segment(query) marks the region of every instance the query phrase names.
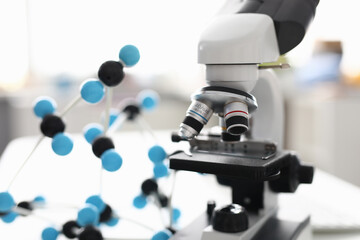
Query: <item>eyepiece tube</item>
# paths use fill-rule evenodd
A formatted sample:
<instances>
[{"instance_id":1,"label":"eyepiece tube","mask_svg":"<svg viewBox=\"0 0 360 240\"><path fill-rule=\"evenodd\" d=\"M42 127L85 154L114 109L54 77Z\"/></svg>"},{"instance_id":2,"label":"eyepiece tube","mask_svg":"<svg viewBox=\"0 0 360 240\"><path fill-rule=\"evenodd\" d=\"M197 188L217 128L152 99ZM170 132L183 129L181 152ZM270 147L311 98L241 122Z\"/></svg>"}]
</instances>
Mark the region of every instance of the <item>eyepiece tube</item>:
<instances>
[{"instance_id":1,"label":"eyepiece tube","mask_svg":"<svg viewBox=\"0 0 360 240\"><path fill-rule=\"evenodd\" d=\"M196 100L192 102L187 111L186 116L183 122L181 123L179 132L179 136L185 139L190 139L198 135L202 129L205 124L207 124L208 120L212 117L213 111L209 106L202 102Z\"/></svg>"},{"instance_id":2,"label":"eyepiece tube","mask_svg":"<svg viewBox=\"0 0 360 240\"><path fill-rule=\"evenodd\" d=\"M245 103L241 102L232 102L226 105L225 104L224 113L224 118L227 131L229 133L233 135L240 135L248 130L248 120L249 118L248 107Z\"/></svg>"}]
</instances>

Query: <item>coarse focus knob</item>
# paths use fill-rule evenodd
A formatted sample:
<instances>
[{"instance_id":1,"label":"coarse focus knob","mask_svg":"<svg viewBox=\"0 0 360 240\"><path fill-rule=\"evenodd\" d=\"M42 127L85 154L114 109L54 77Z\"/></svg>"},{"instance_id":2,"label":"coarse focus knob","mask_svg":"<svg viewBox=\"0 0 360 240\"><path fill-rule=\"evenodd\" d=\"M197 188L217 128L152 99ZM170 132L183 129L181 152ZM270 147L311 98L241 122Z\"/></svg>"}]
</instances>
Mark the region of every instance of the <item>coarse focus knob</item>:
<instances>
[{"instance_id":1,"label":"coarse focus knob","mask_svg":"<svg viewBox=\"0 0 360 240\"><path fill-rule=\"evenodd\" d=\"M282 168L280 176L277 180L269 181L269 185L272 191L280 193L280 192L285 193L291 193L295 192L300 184L310 184L313 180L314 170L313 166L301 165L300 161L296 155L290 153L288 160L288 165Z\"/></svg>"},{"instance_id":2,"label":"coarse focus knob","mask_svg":"<svg viewBox=\"0 0 360 240\"><path fill-rule=\"evenodd\" d=\"M246 210L241 206L237 204L231 204L215 211L213 217L213 229L222 232L231 233L235 233L247 230L248 228L248 216Z\"/></svg>"}]
</instances>

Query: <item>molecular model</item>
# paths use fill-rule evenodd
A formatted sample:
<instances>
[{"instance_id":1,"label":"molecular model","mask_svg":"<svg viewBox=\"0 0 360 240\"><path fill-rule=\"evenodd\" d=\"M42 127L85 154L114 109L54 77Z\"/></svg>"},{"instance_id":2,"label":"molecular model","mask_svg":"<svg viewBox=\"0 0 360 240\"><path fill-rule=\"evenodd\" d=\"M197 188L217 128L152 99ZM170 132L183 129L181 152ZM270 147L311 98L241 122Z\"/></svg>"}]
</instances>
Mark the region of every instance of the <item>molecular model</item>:
<instances>
[{"instance_id":1,"label":"molecular model","mask_svg":"<svg viewBox=\"0 0 360 240\"><path fill-rule=\"evenodd\" d=\"M91 123L85 126L83 131L85 139L91 146L93 154L101 161L102 167L105 171L116 172L122 167L123 159L118 152L110 135L121 128L122 124L126 121L135 122L152 136L155 137L150 127L141 116L143 110L151 110L157 106L159 99L158 95L153 91L149 90L142 91L133 99L126 99L121 102L121 109L111 110L112 102L113 88L121 83L125 76L124 68L136 65L140 58L139 50L134 45L127 45L120 49L118 61L107 61L101 65L98 71L98 79L87 79L81 84L80 93L63 111L57 113L57 106L55 101L49 97L40 97L36 99L33 108L35 115L41 119L40 129L42 134L34 147L10 181L5 191L0 191L0 219L6 223L13 223L18 217L35 216L34 210L45 209L48 204L44 196L35 196L33 200L16 202L11 192L11 187L26 164L43 140L48 137L52 139L51 146L54 153L61 156L66 156L76 147L70 135L65 132L66 126L62 118L82 100L91 104L99 103L106 96L106 104L103 124ZM49 226L39 233L39 239L46 240L55 240L61 235L69 239L94 240L111 239L103 236L100 228L104 225L114 227L122 217L108 204L104 201L100 193L99 195L84 196L84 205L77 210L77 219L70 219L61 226ZM142 209L148 204L154 204L168 212L169 224L160 231L154 230L152 240L166 240L175 232L174 225L178 220L181 214L179 209L172 207L171 198L162 192L158 185L158 179L166 177L170 174L167 159L170 155L159 144L155 144L148 150L148 157L153 164L153 177L144 180L139 188L141 193L133 198L133 206L138 209ZM137 223L145 228L145 224Z\"/></svg>"}]
</instances>

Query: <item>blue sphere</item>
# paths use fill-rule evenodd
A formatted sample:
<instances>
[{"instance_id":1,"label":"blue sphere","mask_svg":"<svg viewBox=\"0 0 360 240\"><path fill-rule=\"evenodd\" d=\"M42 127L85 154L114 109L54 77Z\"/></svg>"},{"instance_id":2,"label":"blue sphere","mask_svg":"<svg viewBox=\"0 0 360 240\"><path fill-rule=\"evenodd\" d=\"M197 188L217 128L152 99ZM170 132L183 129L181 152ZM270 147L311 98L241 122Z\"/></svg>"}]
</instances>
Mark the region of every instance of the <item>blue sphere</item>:
<instances>
[{"instance_id":1,"label":"blue sphere","mask_svg":"<svg viewBox=\"0 0 360 240\"><path fill-rule=\"evenodd\" d=\"M155 178L159 178L163 177L168 176L168 169L166 165L162 163L158 163L154 165L153 171Z\"/></svg>"},{"instance_id":2,"label":"blue sphere","mask_svg":"<svg viewBox=\"0 0 360 240\"><path fill-rule=\"evenodd\" d=\"M151 239L152 240L168 240L172 235L172 233L168 230L163 230L161 231L156 233Z\"/></svg>"},{"instance_id":3,"label":"blue sphere","mask_svg":"<svg viewBox=\"0 0 360 240\"><path fill-rule=\"evenodd\" d=\"M46 201L44 197L42 196L36 196L33 201L35 203L45 203Z\"/></svg>"},{"instance_id":4,"label":"blue sphere","mask_svg":"<svg viewBox=\"0 0 360 240\"><path fill-rule=\"evenodd\" d=\"M103 85L99 80L94 79L90 79L83 82L80 88L81 97L87 102L93 104L97 103L103 99L105 93L105 89Z\"/></svg>"},{"instance_id":5,"label":"blue sphere","mask_svg":"<svg viewBox=\"0 0 360 240\"><path fill-rule=\"evenodd\" d=\"M159 100L159 96L155 91L151 90L145 90L141 92L140 92L137 97L138 100L141 104L142 108L149 111L153 110L157 107Z\"/></svg>"},{"instance_id":6,"label":"blue sphere","mask_svg":"<svg viewBox=\"0 0 360 240\"><path fill-rule=\"evenodd\" d=\"M119 221L119 218L116 218L112 217L109 221L105 222L106 225L110 227L113 227L117 225Z\"/></svg>"},{"instance_id":7,"label":"blue sphere","mask_svg":"<svg viewBox=\"0 0 360 240\"><path fill-rule=\"evenodd\" d=\"M9 211L15 206L15 202L13 198L10 193L6 192L1 192L0 195L0 212L7 212Z\"/></svg>"},{"instance_id":8,"label":"blue sphere","mask_svg":"<svg viewBox=\"0 0 360 240\"><path fill-rule=\"evenodd\" d=\"M42 96L44 97L38 97L34 102L33 110L35 115L40 118L43 118L45 115L54 113L56 109L56 103L52 98Z\"/></svg>"},{"instance_id":9,"label":"blue sphere","mask_svg":"<svg viewBox=\"0 0 360 240\"><path fill-rule=\"evenodd\" d=\"M18 215L17 213L10 211L12 212L10 212L3 216L1 218L4 223L11 223L15 220Z\"/></svg>"},{"instance_id":10,"label":"blue sphere","mask_svg":"<svg viewBox=\"0 0 360 240\"><path fill-rule=\"evenodd\" d=\"M116 110L112 110L110 111L109 122L109 126L111 126L115 121L118 117L119 116L119 112Z\"/></svg>"},{"instance_id":11,"label":"blue sphere","mask_svg":"<svg viewBox=\"0 0 360 240\"><path fill-rule=\"evenodd\" d=\"M165 151L162 147L158 145L155 145L149 149L148 154L149 159L154 163L161 163L167 156L166 152Z\"/></svg>"},{"instance_id":12,"label":"blue sphere","mask_svg":"<svg viewBox=\"0 0 360 240\"><path fill-rule=\"evenodd\" d=\"M153 110L157 105L157 100L151 97L152 96L149 96L145 97L142 101L142 107L147 110Z\"/></svg>"},{"instance_id":13,"label":"blue sphere","mask_svg":"<svg viewBox=\"0 0 360 240\"><path fill-rule=\"evenodd\" d=\"M106 150L101 156L102 165L104 169L110 172L113 172L119 170L122 165L122 159L120 155L113 149L108 149L110 150Z\"/></svg>"},{"instance_id":14,"label":"blue sphere","mask_svg":"<svg viewBox=\"0 0 360 240\"><path fill-rule=\"evenodd\" d=\"M172 213L173 217L173 221L176 222L178 221L181 215L181 211L177 208L173 208L173 211L172 209L173 215Z\"/></svg>"},{"instance_id":15,"label":"blue sphere","mask_svg":"<svg viewBox=\"0 0 360 240\"><path fill-rule=\"evenodd\" d=\"M84 136L86 140L89 144L92 144L93 141L104 132L103 126L97 123L92 123L85 126L83 132L84 132Z\"/></svg>"},{"instance_id":16,"label":"blue sphere","mask_svg":"<svg viewBox=\"0 0 360 240\"><path fill-rule=\"evenodd\" d=\"M128 67L129 67L133 66L137 64L140 58L140 54L138 48L132 45L127 45L123 47L122 47L119 53L119 57L122 62Z\"/></svg>"},{"instance_id":17,"label":"blue sphere","mask_svg":"<svg viewBox=\"0 0 360 240\"><path fill-rule=\"evenodd\" d=\"M42 240L56 240L59 234L59 233L56 229L52 227L48 227L43 230L42 235L41 233Z\"/></svg>"},{"instance_id":18,"label":"blue sphere","mask_svg":"<svg viewBox=\"0 0 360 240\"><path fill-rule=\"evenodd\" d=\"M84 208L80 209L77 216L77 223L81 226L83 227L89 225L95 225L98 223L99 219L99 212L97 208L91 204L87 204Z\"/></svg>"},{"instance_id":19,"label":"blue sphere","mask_svg":"<svg viewBox=\"0 0 360 240\"><path fill-rule=\"evenodd\" d=\"M137 196L136 196L133 201L133 203L134 207L138 209L142 209L146 206L147 202L146 196L145 196L141 194Z\"/></svg>"},{"instance_id":20,"label":"blue sphere","mask_svg":"<svg viewBox=\"0 0 360 240\"><path fill-rule=\"evenodd\" d=\"M57 155L64 156L68 154L72 151L73 147L73 141L67 134L63 133L58 133L53 137L52 144L52 148L53 150Z\"/></svg>"},{"instance_id":21,"label":"blue sphere","mask_svg":"<svg viewBox=\"0 0 360 240\"><path fill-rule=\"evenodd\" d=\"M105 209L106 205L99 195L93 195L91 196L86 199L86 203L90 204L96 207L100 213Z\"/></svg>"}]
</instances>

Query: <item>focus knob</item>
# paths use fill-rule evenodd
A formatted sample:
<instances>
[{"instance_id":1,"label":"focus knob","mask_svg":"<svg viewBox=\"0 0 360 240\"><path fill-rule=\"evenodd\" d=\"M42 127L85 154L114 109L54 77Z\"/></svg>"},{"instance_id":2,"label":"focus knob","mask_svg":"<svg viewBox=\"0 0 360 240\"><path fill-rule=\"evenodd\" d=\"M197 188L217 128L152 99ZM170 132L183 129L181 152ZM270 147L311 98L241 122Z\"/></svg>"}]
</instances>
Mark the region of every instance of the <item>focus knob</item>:
<instances>
[{"instance_id":1,"label":"focus knob","mask_svg":"<svg viewBox=\"0 0 360 240\"><path fill-rule=\"evenodd\" d=\"M311 184L313 180L314 172L314 167L306 165L301 165L300 161L296 155L290 154L288 157L288 165L282 168L280 176L277 180L269 181L269 185L272 191L279 193L291 193L295 192L300 184Z\"/></svg>"},{"instance_id":2,"label":"focus knob","mask_svg":"<svg viewBox=\"0 0 360 240\"><path fill-rule=\"evenodd\" d=\"M215 211L213 217L213 229L222 232L231 233L235 233L244 231L248 229L248 216L246 211L245 208L237 204L231 204Z\"/></svg>"}]
</instances>

